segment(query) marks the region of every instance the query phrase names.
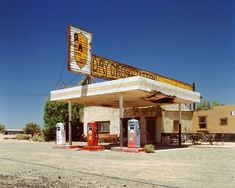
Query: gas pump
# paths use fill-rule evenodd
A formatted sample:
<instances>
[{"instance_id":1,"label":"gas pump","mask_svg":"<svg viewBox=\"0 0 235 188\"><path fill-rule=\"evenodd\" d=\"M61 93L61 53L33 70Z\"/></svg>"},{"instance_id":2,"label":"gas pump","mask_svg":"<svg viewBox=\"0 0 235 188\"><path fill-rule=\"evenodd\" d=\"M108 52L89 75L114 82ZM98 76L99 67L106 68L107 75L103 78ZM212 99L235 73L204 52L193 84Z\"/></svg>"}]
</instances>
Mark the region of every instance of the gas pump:
<instances>
[{"instance_id":1,"label":"gas pump","mask_svg":"<svg viewBox=\"0 0 235 188\"><path fill-rule=\"evenodd\" d=\"M135 119L132 119L128 121L128 148L140 148L140 126L139 121Z\"/></svg>"},{"instance_id":2,"label":"gas pump","mask_svg":"<svg viewBox=\"0 0 235 188\"><path fill-rule=\"evenodd\" d=\"M64 124L62 123L57 123L56 126L56 144L60 145L64 145L65 143L65 139L66 141L65 137L65 133Z\"/></svg>"},{"instance_id":3,"label":"gas pump","mask_svg":"<svg viewBox=\"0 0 235 188\"><path fill-rule=\"evenodd\" d=\"M87 146L83 146L83 150L103 150L104 148L103 146L99 145L98 144L99 139L98 138L98 126L96 122L89 122L87 125Z\"/></svg>"},{"instance_id":4,"label":"gas pump","mask_svg":"<svg viewBox=\"0 0 235 188\"><path fill-rule=\"evenodd\" d=\"M88 123L87 126L87 140L88 146L97 146L98 144L98 131L97 124L94 122L90 122L92 123Z\"/></svg>"}]
</instances>

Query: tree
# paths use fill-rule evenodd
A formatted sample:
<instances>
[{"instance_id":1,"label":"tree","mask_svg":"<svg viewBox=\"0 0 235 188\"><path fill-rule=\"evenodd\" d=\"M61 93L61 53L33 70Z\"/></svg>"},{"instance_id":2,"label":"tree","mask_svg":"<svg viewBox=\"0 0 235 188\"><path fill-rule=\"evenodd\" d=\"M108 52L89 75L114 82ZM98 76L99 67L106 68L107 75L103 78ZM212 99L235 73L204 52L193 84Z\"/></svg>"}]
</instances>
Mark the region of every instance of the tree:
<instances>
[{"instance_id":1,"label":"tree","mask_svg":"<svg viewBox=\"0 0 235 188\"><path fill-rule=\"evenodd\" d=\"M45 137L46 140L53 140L55 139L56 131L56 124L60 122L65 123L69 122L68 121L68 103L56 102L54 102L47 100L45 104L44 111L44 126L43 130ZM72 104L72 123L71 121L72 126L77 123L80 123L80 117L79 112L80 106L77 104Z\"/></svg>"},{"instance_id":2,"label":"tree","mask_svg":"<svg viewBox=\"0 0 235 188\"><path fill-rule=\"evenodd\" d=\"M31 123L27 123L24 129L25 133L27 134L31 134L32 137L41 133L41 130L40 125L39 125L35 123L29 122Z\"/></svg>"},{"instance_id":3,"label":"tree","mask_svg":"<svg viewBox=\"0 0 235 188\"><path fill-rule=\"evenodd\" d=\"M212 107L209 101L204 101L200 103L199 103L197 107L197 110L208 110L212 109Z\"/></svg>"},{"instance_id":4,"label":"tree","mask_svg":"<svg viewBox=\"0 0 235 188\"><path fill-rule=\"evenodd\" d=\"M0 125L0 133L2 133L5 128L5 125L1 124Z\"/></svg>"},{"instance_id":5,"label":"tree","mask_svg":"<svg viewBox=\"0 0 235 188\"><path fill-rule=\"evenodd\" d=\"M224 104L214 101L211 103L208 101L204 101L200 103L199 103L197 107L197 110L210 110L215 106L220 106Z\"/></svg>"},{"instance_id":6,"label":"tree","mask_svg":"<svg viewBox=\"0 0 235 188\"><path fill-rule=\"evenodd\" d=\"M215 106L222 106L225 105L221 103L216 101L213 101L212 104L213 108Z\"/></svg>"}]
</instances>

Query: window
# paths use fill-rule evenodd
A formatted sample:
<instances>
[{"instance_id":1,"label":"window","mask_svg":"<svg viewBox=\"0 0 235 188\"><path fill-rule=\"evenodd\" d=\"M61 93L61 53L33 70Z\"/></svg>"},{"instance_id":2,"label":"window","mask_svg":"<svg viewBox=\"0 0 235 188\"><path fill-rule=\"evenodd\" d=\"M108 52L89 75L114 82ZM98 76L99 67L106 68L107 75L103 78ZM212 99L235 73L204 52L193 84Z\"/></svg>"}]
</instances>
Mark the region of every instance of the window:
<instances>
[{"instance_id":1,"label":"window","mask_svg":"<svg viewBox=\"0 0 235 188\"><path fill-rule=\"evenodd\" d=\"M173 132L179 132L179 120L174 120L173 123Z\"/></svg>"},{"instance_id":2,"label":"window","mask_svg":"<svg viewBox=\"0 0 235 188\"><path fill-rule=\"evenodd\" d=\"M228 121L227 117L223 117L225 118L220 118L220 125L228 125Z\"/></svg>"},{"instance_id":3,"label":"window","mask_svg":"<svg viewBox=\"0 0 235 188\"><path fill-rule=\"evenodd\" d=\"M206 129L207 128L207 124L206 119L208 117L204 116L199 116L199 129Z\"/></svg>"},{"instance_id":4,"label":"window","mask_svg":"<svg viewBox=\"0 0 235 188\"><path fill-rule=\"evenodd\" d=\"M103 121L101 122L96 122L98 126L98 132L101 133L110 133L110 121Z\"/></svg>"}]
</instances>

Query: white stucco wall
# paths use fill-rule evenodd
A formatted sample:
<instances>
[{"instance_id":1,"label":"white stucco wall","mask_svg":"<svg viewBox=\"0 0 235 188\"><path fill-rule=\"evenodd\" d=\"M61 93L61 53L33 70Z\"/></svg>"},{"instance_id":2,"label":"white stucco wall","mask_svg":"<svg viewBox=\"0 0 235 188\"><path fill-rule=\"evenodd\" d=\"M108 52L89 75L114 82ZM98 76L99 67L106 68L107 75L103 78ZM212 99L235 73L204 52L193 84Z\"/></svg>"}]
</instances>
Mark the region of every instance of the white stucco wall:
<instances>
[{"instance_id":1,"label":"white stucco wall","mask_svg":"<svg viewBox=\"0 0 235 188\"><path fill-rule=\"evenodd\" d=\"M173 124L174 120L179 120L179 112L175 111L164 111L162 112L163 116L163 120L161 126L162 133L173 133ZM191 133L192 131L192 124L193 112L189 111L184 111L183 113L182 111L181 122L181 129L182 133Z\"/></svg>"},{"instance_id":2,"label":"white stucco wall","mask_svg":"<svg viewBox=\"0 0 235 188\"><path fill-rule=\"evenodd\" d=\"M125 109L124 114L124 118L139 117L141 126L141 137L144 138L145 136L144 132L146 131L146 117L151 117L156 119L155 126L156 142L161 144L161 133L173 133L173 124L174 120L179 120L179 111L165 111L167 110L162 111L159 107L157 108L153 107L151 108L129 109ZM84 108L81 114L81 120L84 124L84 134L87 135L87 123L97 121L110 121L110 134L120 134L120 126L119 113L119 109L114 108L100 107L84 107ZM182 111L182 133L192 133L192 125L193 111Z\"/></svg>"},{"instance_id":3,"label":"white stucco wall","mask_svg":"<svg viewBox=\"0 0 235 188\"><path fill-rule=\"evenodd\" d=\"M84 124L84 133L86 136L87 132L87 124L88 122L101 121L110 121L110 134L120 134L120 128L119 113L119 109L103 107L97 107L93 106L91 107L85 107L84 106L83 111L81 114L81 120Z\"/></svg>"}]
</instances>

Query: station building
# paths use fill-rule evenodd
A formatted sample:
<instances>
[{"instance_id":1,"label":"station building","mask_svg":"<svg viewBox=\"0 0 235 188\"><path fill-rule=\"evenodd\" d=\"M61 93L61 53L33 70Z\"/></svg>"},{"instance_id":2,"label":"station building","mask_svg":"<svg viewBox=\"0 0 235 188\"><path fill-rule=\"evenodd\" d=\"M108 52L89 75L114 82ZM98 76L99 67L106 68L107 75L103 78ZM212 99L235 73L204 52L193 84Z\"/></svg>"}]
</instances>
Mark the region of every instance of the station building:
<instances>
[{"instance_id":1,"label":"station building","mask_svg":"<svg viewBox=\"0 0 235 188\"><path fill-rule=\"evenodd\" d=\"M172 137L177 136L179 129L179 114L177 105L163 105L161 106L150 107L134 108L129 108L124 110L124 116L122 120L123 129L124 133L124 143L125 145L127 134L126 129L127 125L127 121L133 117L140 120L141 128L141 135L142 145L148 144L165 143L167 142L166 137ZM182 105L182 121L181 119L182 127L182 134L189 135L193 135L203 133L209 133L216 134L218 139L223 135L225 141L235 141L235 105L230 105L216 106L209 110L192 110L191 105ZM88 122L97 122L99 125L99 130L100 134L115 134L119 135L120 131L119 109L113 108L92 106L88 107L83 107L81 115L81 120L84 124L85 128ZM86 132L83 133L86 135Z\"/></svg>"},{"instance_id":2,"label":"station building","mask_svg":"<svg viewBox=\"0 0 235 188\"><path fill-rule=\"evenodd\" d=\"M235 141L235 105L224 105L220 106L214 106L213 109L209 110L202 110L194 111L193 114L193 121L192 132L194 133L207 132L217 134L219 137L223 135L224 139L224 141Z\"/></svg>"},{"instance_id":3,"label":"station building","mask_svg":"<svg viewBox=\"0 0 235 188\"><path fill-rule=\"evenodd\" d=\"M177 137L179 130L179 118L178 105L163 105L165 106L144 107L134 108L130 108L124 109L124 117L120 120L119 117L119 109L93 106L89 107L83 107L82 112L81 120L84 124L84 130L86 130L86 126L88 122L96 122L98 125L100 134L115 134L120 135L120 121L122 122L123 137L124 147L127 143L127 121L133 118L140 120L141 136L141 145L149 144L166 143L170 141L165 139L173 136ZM182 134L191 133L192 131L192 125L193 113L186 105L182 105L182 119L181 121L182 125L181 129ZM86 136L86 131L84 133Z\"/></svg>"},{"instance_id":4,"label":"station building","mask_svg":"<svg viewBox=\"0 0 235 188\"><path fill-rule=\"evenodd\" d=\"M141 139L141 144L152 143L160 143L162 139L163 133L169 132L173 126L176 130L178 124L179 134L188 128L182 126L182 121L185 126L190 123L186 114L187 112L192 119L191 111L184 111L183 105L189 105L193 103L200 102L200 93L195 91L195 84L189 84L148 71L140 69L112 60L92 54L92 33L70 25L68 28L68 70L77 73L86 74L88 83L81 86L79 86L51 91L51 101L61 102L65 102L69 104L69 141L71 146L71 104L76 103L85 106L83 113L84 131L86 135L86 126L88 122L98 122L100 131L104 134L117 134L120 138L120 145L124 147L127 137L127 121L132 118L136 118L140 121ZM100 78L106 80L112 80L96 83L91 83L91 78ZM175 105L175 111L163 108L166 105Z\"/></svg>"},{"instance_id":5,"label":"station building","mask_svg":"<svg viewBox=\"0 0 235 188\"><path fill-rule=\"evenodd\" d=\"M82 29L72 26L68 26L68 70L74 72L81 74L86 74L88 82L82 86L78 86L51 91L51 101L61 102L65 102L69 104L69 141L71 145L71 104L76 103L84 106L81 115L81 119L84 125L84 133L86 136L87 127L87 123L92 122L97 122L100 134L107 135L118 135L120 138L120 145L125 147L127 139L127 124L128 120L134 118L140 120L140 125L141 141L142 145L150 143L160 143L165 142L165 138L176 135L198 133L202 132L231 134L235 133L234 127L235 121L235 111L234 106L228 106L216 107L212 110L204 111L195 111L195 103L200 102L200 93L195 91L195 84L189 84L157 74L111 60L97 55L91 54L92 48L92 34ZM100 78L106 80L112 80L98 83L90 83L92 78Z\"/></svg>"},{"instance_id":6,"label":"station building","mask_svg":"<svg viewBox=\"0 0 235 188\"><path fill-rule=\"evenodd\" d=\"M179 133L179 125L181 124L181 132L184 133L188 131L191 132L193 114L190 108L191 104L200 101L200 95L199 93L165 83L138 76L133 77L96 83L57 90L51 92L51 100L59 102L69 102L84 105L81 119L84 124L84 134L86 134L86 126L88 122L97 122L99 125L99 132L105 134L116 134L121 137L123 146L127 145L127 120L134 118L140 120L141 138L142 145L149 144L161 143L164 136L164 134Z\"/></svg>"}]
</instances>

